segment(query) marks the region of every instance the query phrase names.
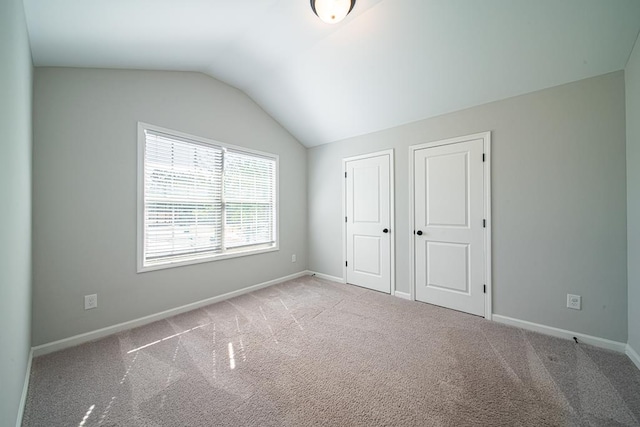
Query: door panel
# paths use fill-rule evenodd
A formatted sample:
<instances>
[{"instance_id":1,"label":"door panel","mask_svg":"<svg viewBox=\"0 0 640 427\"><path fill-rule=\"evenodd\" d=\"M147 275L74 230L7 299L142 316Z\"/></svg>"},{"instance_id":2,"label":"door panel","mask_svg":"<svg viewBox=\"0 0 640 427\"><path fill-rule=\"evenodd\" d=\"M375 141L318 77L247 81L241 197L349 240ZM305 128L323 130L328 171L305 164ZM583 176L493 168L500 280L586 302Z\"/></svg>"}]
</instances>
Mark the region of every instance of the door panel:
<instances>
[{"instance_id":1,"label":"door panel","mask_svg":"<svg viewBox=\"0 0 640 427\"><path fill-rule=\"evenodd\" d=\"M427 190L430 197L425 198L426 204L427 224L431 226L468 226L468 189L467 185L468 179L468 156L466 152L426 158L426 171L425 175Z\"/></svg>"},{"instance_id":2,"label":"door panel","mask_svg":"<svg viewBox=\"0 0 640 427\"><path fill-rule=\"evenodd\" d=\"M362 236L354 235L353 238L353 258L353 268L354 272L374 275L379 276L381 272L381 265L383 261L381 258L381 238L370 236Z\"/></svg>"},{"instance_id":3,"label":"door panel","mask_svg":"<svg viewBox=\"0 0 640 427\"><path fill-rule=\"evenodd\" d=\"M354 196L353 203L353 219L355 223L380 223L381 206L380 205L380 176L381 174L380 165L376 164L377 165L359 167L356 165L352 165L353 183L353 192Z\"/></svg>"},{"instance_id":4,"label":"door panel","mask_svg":"<svg viewBox=\"0 0 640 427\"><path fill-rule=\"evenodd\" d=\"M427 241L426 256L426 267L427 275L426 286L440 289L469 294L469 245L465 244L453 243L431 242Z\"/></svg>"},{"instance_id":5,"label":"door panel","mask_svg":"<svg viewBox=\"0 0 640 427\"><path fill-rule=\"evenodd\" d=\"M414 152L414 208L415 230L420 232L415 235L415 273L416 299L422 301L478 315L485 315L484 284L484 191L483 140L477 139L457 143L420 149Z\"/></svg>"},{"instance_id":6,"label":"door panel","mask_svg":"<svg viewBox=\"0 0 640 427\"><path fill-rule=\"evenodd\" d=\"M390 230L390 211L391 207L390 192L390 181L391 155L385 154L346 162L346 237L347 255L346 282L387 293L391 293L391 240L389 232L383 233L384 229Z\"/></svg>"}]
</instances>

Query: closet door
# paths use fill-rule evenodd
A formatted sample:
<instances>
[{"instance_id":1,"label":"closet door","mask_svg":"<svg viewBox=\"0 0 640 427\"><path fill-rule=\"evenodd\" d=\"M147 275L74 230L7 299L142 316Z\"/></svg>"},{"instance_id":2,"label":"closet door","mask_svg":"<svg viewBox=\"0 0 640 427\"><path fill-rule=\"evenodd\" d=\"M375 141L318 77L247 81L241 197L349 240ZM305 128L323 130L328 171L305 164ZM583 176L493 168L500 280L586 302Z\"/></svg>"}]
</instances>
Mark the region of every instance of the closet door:
<instances>
[{"instance_id":1,"label":"closet door","mask_svg":"<svg viewBox=\"0 0 640 427\"><path fill-rule=\"evenodd\" d=\"M415 252L415 295L417 300L481 316L485 315L484 279L485 275L484 186L483 139L470 140L425 148L414 151L414 209L415 233L414 238Z\"/></svg>"},{"instance_id":2,"label":"closet door","mask_svg":"<svg viewBox=\"0 0 640 427\"><path fill-rule=\"evenodd\" d=\"M391 223L392 211L391 185L392 157L390 153L352 159L345 159L345 185L346 261L346 282L352 284L391 294L391 248L392 242Z\"/></svg>"}]
</instances>

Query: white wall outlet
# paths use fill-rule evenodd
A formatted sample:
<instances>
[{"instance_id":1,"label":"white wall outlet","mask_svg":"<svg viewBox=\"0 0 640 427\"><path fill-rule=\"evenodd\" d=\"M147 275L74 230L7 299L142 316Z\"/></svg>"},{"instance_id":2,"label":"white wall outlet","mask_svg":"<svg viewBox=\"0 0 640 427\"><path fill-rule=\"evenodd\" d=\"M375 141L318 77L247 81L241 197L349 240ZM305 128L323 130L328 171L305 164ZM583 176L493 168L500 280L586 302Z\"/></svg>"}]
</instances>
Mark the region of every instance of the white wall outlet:
<instances>
[{"instance_id":1,"label":"white wall outlet","mask_svg":"<svg viewBox=\"0 0 640 427\"><path fill-rule=\"evenodd\" d=\"M291 262L294 263L295 263L297 259L295 254L294 253L291 257Z\"/></svg>"},{"instance_id":2,"label":"white wall outlet","mask_svg":"<svg viewBox=\"0 0 640 427\"><path fill-rule=\"evenodd\" d=\"M84 306L85 310L96 308L97 308L98 305L97 300L97 294L94 294L90 295L86 295L84 298Z\"/></svg>"},{"instance_id":3,"label":"white wall outlet","mask_svg":"<svg viewBox=\"0 0 640 427\"><path fill-rule=\"evenodd\" d=\"M581 296L577 295L569 294L567 294L567 308L569 308L579 310L581 309Z\"/></svg>"}]
</instances>

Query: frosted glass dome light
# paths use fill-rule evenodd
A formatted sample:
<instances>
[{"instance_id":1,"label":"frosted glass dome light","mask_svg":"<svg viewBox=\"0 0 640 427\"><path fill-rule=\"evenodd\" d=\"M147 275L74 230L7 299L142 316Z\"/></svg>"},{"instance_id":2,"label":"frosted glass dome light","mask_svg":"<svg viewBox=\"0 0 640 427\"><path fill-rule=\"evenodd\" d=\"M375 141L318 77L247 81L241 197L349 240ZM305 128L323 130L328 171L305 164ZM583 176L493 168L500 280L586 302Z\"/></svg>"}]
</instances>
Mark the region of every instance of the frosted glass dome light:
<instances>
[{"instance_id":1,"label":"frosted glass dome light","mask_svg":"<svg viewBox=\"0 0 640 427\"><path fill-rule=\"evenodd\" d=\"M330 24L334 24L344 19L352 10L355 4L356 0L311 0L311 7L315 14L323 21Z\"/></svg>"}]
</instances>

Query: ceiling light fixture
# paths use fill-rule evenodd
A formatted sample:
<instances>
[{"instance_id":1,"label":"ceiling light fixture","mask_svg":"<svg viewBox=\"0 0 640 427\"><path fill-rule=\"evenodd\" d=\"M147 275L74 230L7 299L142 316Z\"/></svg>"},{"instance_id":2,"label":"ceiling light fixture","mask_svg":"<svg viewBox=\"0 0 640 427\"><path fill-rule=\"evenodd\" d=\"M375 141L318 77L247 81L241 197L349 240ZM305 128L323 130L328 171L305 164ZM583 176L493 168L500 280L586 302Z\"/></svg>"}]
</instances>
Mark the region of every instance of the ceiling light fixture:
<instances>
[{"instance_id":1,"label":"ceiling light fixture","mask_svg":"<svg viewBox=\"0 0 640 427\"><path fill-rule=\"evenodd\" d=\"M312 10L321 20L327 23L332 24L339 22L347 16L355 6L356 0L310 0Z\"/></svg>"}]
</instances>

